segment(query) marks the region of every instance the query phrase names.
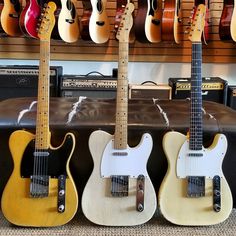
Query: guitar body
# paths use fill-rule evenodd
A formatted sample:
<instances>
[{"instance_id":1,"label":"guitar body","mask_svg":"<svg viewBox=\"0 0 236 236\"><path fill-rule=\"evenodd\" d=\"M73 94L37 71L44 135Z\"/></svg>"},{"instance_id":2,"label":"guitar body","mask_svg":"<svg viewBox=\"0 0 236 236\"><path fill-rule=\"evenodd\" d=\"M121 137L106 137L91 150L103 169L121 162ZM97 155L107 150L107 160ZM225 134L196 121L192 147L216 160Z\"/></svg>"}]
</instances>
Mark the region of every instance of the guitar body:
<instances>
[{"instance_id":1,"label":"guitar body","mask_svg":"<svg viewBox=\"0 0 236 236\"><path fill-rule=\"evenodd\" d=\"M224 0L223 10L221 16L219 26L219 36L221 40L232 40L232 36L235 35L236 37L236 29L234 32L233 28L233 24L231 23L231 19L233 23L234 21L233 15L234 9L234 0ZM232 32L231 32L231 28L232 28ZM234 26L236 23L236 21L235 23ZM232 35L230 34L232 33ZM236 15L235 16L236 18ZM232 24L232 27L231 26Z\"/></svg>"},{"instance_id":2,"label":"guitar body","mask_svg":"<svg viewBox=\"0 0 236 236\"><path fill-rule=\"evenodd\" d=\"M147 1L149 0L145 1L139 0L138 3L138 8L137 13L134 19L135 37L137 40L144 43L149 42L146 35L145 29L145 25L148 8L148 7Z\"/></svg>"},{"instance_id":3,"label":"guitar body","mask_svg":"<svg viewBox=\"0 0 236 236\"><path fill-rule=\"evenodd\" d=\"M83 0L82 2L83 8L83 12L80 21L80 34L82 39L85 40L91 40L91 38L89 32L89 23L92 12L92 6L90 0Z\"/></svg>"},{"instance_id":4,"label":"guitar body","mask_svg":"<svg viewBox=\"0 0 236 236\"><path fill-rule=\"evenodd\" d=\"M213 210L213 194L212 179L206 178L205 181L205 196L203 197L192 198L186 196L187 192L187 178L178 178L176 174L177 162L181 148L188 138L179 132L169 132L164 135L163 142L163 148L168 161L168 169L159 190L159 203L161 212L166 219L175 224L182 225L211 225L219 223L227 219L232 209L232 197L230 189L225 178L221 178L221 209L218 213ZM226 151L227 146L227 142L224 135L217 133L211 146L206 149L204 149L207 154L207 158L211 158L213 160L219 158L220 153Z\"/></svg>"},{"instance_id":5,"label":"guitar body","mask_svg":"<svg viewBox=\"0 0 236 236\"><path fill-rule=\"evenodd\" d=\"M94 131L89 138L89 146L94 164L94 169L84 189L82 197L82 208L83 212L88 219L93 222L100 225L115 226L128 226L142 224L149 220L153 215L156 209L156 194L149 177L145 177L144 204L144 209L141 213L136 210L136 200L137 178L129 178L129 194L125 197L115 197L111 196L111 178L101 178L101 164L104 161L103 154L108 144L113 138L113 136L103 131ZM143 136L142 140L139 145L131 150L131 153L135 155L136 162L143 161L146 163L152 148L152 141L151 136ZM121 157L125 159L130 157ZM146 168L145 164L144 168Z\"/></svg>"},{"instance_id":6,"label":"guitar body","mask_svg":"<svg viewBox=\"0 0 236 236\"><path fill-rule=\"evenodd\" d=\"M57 226L65 224L73 217L77 210L78 202L78 198L76 188L69 170L69 162L75 146L75 139L73 133L67 133L61 145L58 148L50 147L50 154L52 159L52 163L49 162L49 171L51 174L49 181L49 193L47 197L38 197L40 198L30 197L30 180L29 176L32 172L33 161L34 141L35 135L31 133L22 130L22 131L14 131L10 137L9 144L14 164L14 169L4 189L1 202L2 211L7 220L16 225L23 226L32 226L36 227L47 226ZM58 179L52 175L67 174L65 192L65 210L62 214L57 211L58 191ZM58 159L59 155L62 159Z\"/></svg>"},{"instance_id":7,"label":"guitar body","mask_svg":"<svg viewBox=\"0 0 236 236\"><path fill-rule=\"evenodd\" d=\"M19 23L19 19L20 15L21 7L19 0L12 0L14 1L8 0L4 0L4 5L1 14L1 24L3 29L6 33L7 35L12 36L19 36L22 34L20 28Z\"/></svg>"},{"instance_id":8,"label":"guitar body","mask_svg":"<svg viewBox=\"0 0 236 236\"><path fill-rule=\"evenodd\" d=\"M164 8L162 16L161 29L162 40L165 41L172 41L178 44L179 43L180 43L181 20L181 16L180 15L181 13L180 0L165 0L164 4Z\"/></svg>"},{"instance_id":9,"label":"guitar body","mask_svg":"<svg viewBox=\"0 0 236 236\"><path fill-rule=\"evenodd\" d=\"M234 42L236 42L236 0L234 0L234 6L231 20L230 29L231 36Z\"/></svg>"},{"instance_id":10,"label":"guitar body","mask_svg":"<svg viewBox=\"0 0 236 236\"><path fill-rule=\"evenodd\" d=\"M26 3L26 5L22 11L20 15L20 22L19 22L21 30L26 36L29 36L34 38L38 38L37 33L37 26L39 18L41 11L39 4L38 4L37 0L27 0Z\"/></svg>"},{"instance_id":11,"label":"guitar body","mask_svg":"<svg viewBox=\"0 0 236 236\"><path fill-rule=\"evenodd\" d=\"M154 0L149 0L148 3L148 9L146 17L145 26L145 30L146 36L149 42L156 43L161 41L161 27L162 9L162 1ZM155 5L154 9L153 7L152 9L152 5Z\"/></svg>"},{"instance_id":12,"label":"guitar body","mask_svg":"<svg viewBox=\"0 0 236 236\"><path fill-rule=\"evenodd\" d=\"M58 29L61 39L66 42L71 43L75 42L78 40L80 31L79 30L79 26L78 17L74 3L70 0L62 0L61 2L62 6L61 10L59 14L58 21Z\"/></svg>"},{"instance_id":13,"label":"guitar body","mask_svg":"<svg viewBox=\"0 0 236 236\"><path fill-rule=\"evenodd\" d=\"M96 43L104 43L108 41L109 39L110 29L109 20L106 11L105 7L106 3L106 0L93 0L91 1L92 7L92 13L90 17L89 26L89 33L92 40L93 41Z\"/></svg>"}]
</instances>

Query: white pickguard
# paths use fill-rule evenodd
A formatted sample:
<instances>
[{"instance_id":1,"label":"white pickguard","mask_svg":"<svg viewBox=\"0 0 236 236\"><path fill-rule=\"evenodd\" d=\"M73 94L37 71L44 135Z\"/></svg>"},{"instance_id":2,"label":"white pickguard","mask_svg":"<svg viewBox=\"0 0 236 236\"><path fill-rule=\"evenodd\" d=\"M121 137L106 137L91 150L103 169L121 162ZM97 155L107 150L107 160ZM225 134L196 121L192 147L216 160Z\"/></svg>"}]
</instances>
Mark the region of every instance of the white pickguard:
<instances>
[{"instance_id":1,"label":"white pickguard","mask_svg":"<svg viewBox=\"0 0 236 236\"><path fill-rule=\"evenodd\" d=\"M141 174L148 178L148 174L146 168L147 162L151 152L153 143L151 135L145 132L142 137L141 141L137 147L131 148L127 145L127 149L117 150L119 149L114 149L114 139L110 140L107 144L104 150L102 159L101 164L101 178L109 178L114 175L124 175L135 178L136 178Z\"/></svg>"},{"instance_id":2,"label":"white pickguard","mask_svg":"<svg viewBox=\"0 0 236 236\"><path fill-rule=\"evenodd\" d=\"M177 161L176 170L177 176L180 178L185 178L188 176L204 176L207 178L212 178L216 175L223 177L222 166L222 162L226 152L227 148L227 140L225 136L226 135L221 134L218 142L217 145L212 148L205 149L204 147L199 151L194 151L189 149L189 140L186 140L180 149ZM204 155L196 157L191 156L189 156L189 153L201 153Z\"/></svg>"}]
</instances>

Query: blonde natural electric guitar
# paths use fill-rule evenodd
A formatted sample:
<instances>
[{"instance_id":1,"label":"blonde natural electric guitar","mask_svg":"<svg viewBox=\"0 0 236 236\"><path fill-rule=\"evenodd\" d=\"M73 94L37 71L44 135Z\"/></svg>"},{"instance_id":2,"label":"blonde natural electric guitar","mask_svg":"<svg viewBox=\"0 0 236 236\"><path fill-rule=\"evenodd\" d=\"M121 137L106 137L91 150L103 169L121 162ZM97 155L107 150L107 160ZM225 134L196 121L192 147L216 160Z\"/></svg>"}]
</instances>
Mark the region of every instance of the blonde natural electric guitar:
<instances>
[{"instance_id":1,"label":"blonde natural electric guitar","mask_svg":"<svg viewBox=\"0 0 236 236\"><path fill-rule=\"evenodd\" d=\"M59 14L58 21L58 31L60 36L63 41L70 43L76 42L78 40L80 32L79 27L78 17L76 9L74 4L72 0L61 0L61 6L62 4L61 10Z\"/></svg>"},{"instance_id":2,"label":"blonde natural electric guitar","mask_svg":"<svg viewBox=\"0 0 236 236\"><path fill-rule=\"evenodd\" d=\"M91 0L92 9L92 13L90 17L89 24L89 33L92 40L93 41L96 43L104 43L108 41L109 40L110 28L109 20L106 11L106 0Z\"/></svg>"},{"instance_id":3,"label":"blonde natural electric guitar","mask_svg":"<svg viewBox=\"0 0 236 236\"><path fill-rule=\"evenodd\" d=\"M201 89L202 79L201 72L202 48L201 37L204 27L205 15L206 9L205 5L201 4L195 9L193 17L191 29L189 38L192 42L192 56L191 79L190 131L188 137L178 132L169 132L164 135L163 142L163 146L168 162L168 169L165 177L160 187L159 194L159 201L160 209L164 217L171 222L180 225L210 225L219 223L227 219L232 209L232 197L230 189L224 176L222 170L222 162L227 149L227 140L224 134L216 134L211 146L207 148L203 148L202 117L202 96Z\"/></svg>"},{"instance_id":4,"label":"blonde natural electric guitar","mask_svg":"<svg viewBox=\"0 0 236 236\"><path fill-rule=\"evenodd\" d=\"M94 163L94 169L84 189L82 196L82 208L83 212L88 219L93 222L100 225L115 226L128 226L142 224L149 220L153 215L156 209L156 194L146 169L146 165L152 148L152 137L147 133L143 134L140 144L135 147L129 147L127 143L127 126L128 104L128 83L127 79L128 69L128 61L129 33L133 23L132 14L134 7L133 3L128 3L121 20L117 35L119 42L118 82L117 90L116 111L116 117L115 134L111 135L103 131L96 131L91 134L89 140L89 147Z\"/></svg>"},{"instance_id":5,"label":"blonde natural electric guitar","mask_svg":"<svg viewBox=\"0 0 236 236\"><path fill-rule=\"evenodd\" d=\"M40 60L38 90L38 99L36 123L36 134L31 133L23 130L13 132L10 137L9 143L14 165L13 171L4 189L1 202L2 211L7 220L16 225L23 226L34 226L38 227L47 226L56 226L65 224L73 217L77 210L78 202L77 192L69 168L69 162L75 146L75 136L71 133L67 133L61 145L56 148L52 147L50 142L51 136L49 130L49 66L50 44L50 36L55 22L54 13L56 6L54 2L49 2L43 11L38 34L40 41Z\"/></svg>"}]
</instances>

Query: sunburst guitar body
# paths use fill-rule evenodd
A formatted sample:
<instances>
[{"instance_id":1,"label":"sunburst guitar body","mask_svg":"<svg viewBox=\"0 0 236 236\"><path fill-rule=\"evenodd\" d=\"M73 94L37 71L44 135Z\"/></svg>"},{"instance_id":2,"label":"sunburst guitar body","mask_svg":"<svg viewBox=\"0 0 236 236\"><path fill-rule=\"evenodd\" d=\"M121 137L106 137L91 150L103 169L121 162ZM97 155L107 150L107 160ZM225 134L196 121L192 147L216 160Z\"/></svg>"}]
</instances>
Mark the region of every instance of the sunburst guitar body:
<instances>
[{"instance_id":1,"label":"sunburst guitar body","mask_svg":"<svg viewBox=\"0 0 236 236\"><path fill-rule=\"evenodd\" d=\"M179 44L181 40L181 30L182 26L181 21L182 23L181 8L181 0L165 0L164 5L163 14L162 12L161 32L162 40L165 41L171 41L176 43Z\"/></svg>"},{"instance_id":2,"label":"sunburst guitar body","mask_svg":"<svg viewBox=\"0 0 236 236\"><path fill-rule=\"evenodd\" d=\"M222 163L227 150L227 140L224 134L216 134L213 141L212 145L204 149L203 142L202 107L202 76L201 72L202 52L202 46L201 39L205 23L206 5L200 4L195 8L193 16L191 29L189 34L189 38L192 43L191 85L190 118L190 123L189 134L186 136L180 133L172 131L165 134L163 140L163 148L168 161L168 169L159 190L159 203L161 212L166 219L175 224L182 225L210 225L217 224L227 219L232 209L232 194L222 171Z\"/></svg>"},{"instance_id":3,"label":"sunburst guitar body","mask_svg":"<svg viewBox=\"0 0 236 236\"><path fill-rule=\"evenodd\" d=\"M59 14L58 21L58 29L61 39L66 42L71 43L76 42L79 38L79 34L80 34L78 17L76 9L74 4L72 0L61 0L61 4L62 6L61 10Z\"/></svg>"},{"instance_id":4,"label":"sunburst guitar body","mask_svg":"<svg viewBox=\"0 0 236 236\"><path fill-rule=\"evenodd\" d=\"M40 57L39 68L38 91L38 98L36 120L36 131L35 135L29 132L22 130L16 131L11 134L9 141L9 145L13 160L14 166L13 171L5 187L2 195L1 204L2 211L7 220L16 225L31 227L47 227L63 225L73 218L77 210L78 204L78 200L77 191L70 172L69 167L70 160L75 147L75 136L71 133L67 133L61 145L55 148L51 145L51 135L49 129L49 101L50 77L49 73L50 37L55 21L54 13L57 5L53 2L49 2L43 10L43 13L40 19L40 26L38 32L38 36L40 40Z\"/></svg>"},{"instance_id":5,"label":"sunburst guitar body","mask_svg":"<svg viewBox=\"0 0 236 236\"><path fill-rule=\"evenodd\" d=\"M162 8L162 1L157 0L153 0L141 1L142 0L138 1L138 10L137 15L136 15L134 24L135 26L135 34L138 41L143 42L149 42L156 43L161 41L161 28Z\"/></svg>"},{"instance_id":6,"label":"sunburst guitar body","mask_svg":"<svg viewBox=\"0 0 236 236\"><path fill-rule=\"evenodd\" d=\"M20 36L22 33L20 29L19 22L20 15L21 9L21 2L18 0L4 0L4 3L3 8L1 14L1 24L4 31L5 31L7 35L12 36Z\"/></svg>"},{"instance_id":7,"label":"sunburst guitar body","mask_svg":"<svg viewBox=\"0 0 236 236\"><path fill-rule=\"evenodd\" d=\"M92 13L90 17L89 24L89 33L91 38L93 42L98 43L104 43L108 41L109 40L110 30L110 26L108 17L106 11L106 0L91 0L92 9Z\"/></svg>"}]
</instances>

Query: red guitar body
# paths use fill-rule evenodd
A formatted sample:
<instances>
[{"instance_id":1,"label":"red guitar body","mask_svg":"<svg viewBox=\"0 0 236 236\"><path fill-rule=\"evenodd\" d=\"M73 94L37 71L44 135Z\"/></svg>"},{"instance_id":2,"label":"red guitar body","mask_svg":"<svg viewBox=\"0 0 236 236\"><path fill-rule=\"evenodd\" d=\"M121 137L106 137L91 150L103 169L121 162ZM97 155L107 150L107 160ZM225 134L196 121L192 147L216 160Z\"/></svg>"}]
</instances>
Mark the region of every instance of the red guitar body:
<instances>
[{"instance_id":1,"label":"red guitar body","mask_svg":"<svg viewBox=\"0 0 236 236\"><path fill-rule=\"evenodd\" d=\"M37 0L26 0L26 5L22 12L21 11L20 20L20 26L23 33L27 36L33 37L34 38L38 38L37 33L37 29L36 31L39 15L40 17L41 10Z\"/></svg>"},{"instance_id":2,"label":"red guitar body","mask_svg":"<svg viewBox=\"0 0 236 236\"><path fill-rule=\"evenodd\" d=\"M220 20L219 27L219 36L221 40L232 40L230 28L231 21L234 8L234 0L224 0L224 4L223 9Z\"/></svg>"}]
</instances>

